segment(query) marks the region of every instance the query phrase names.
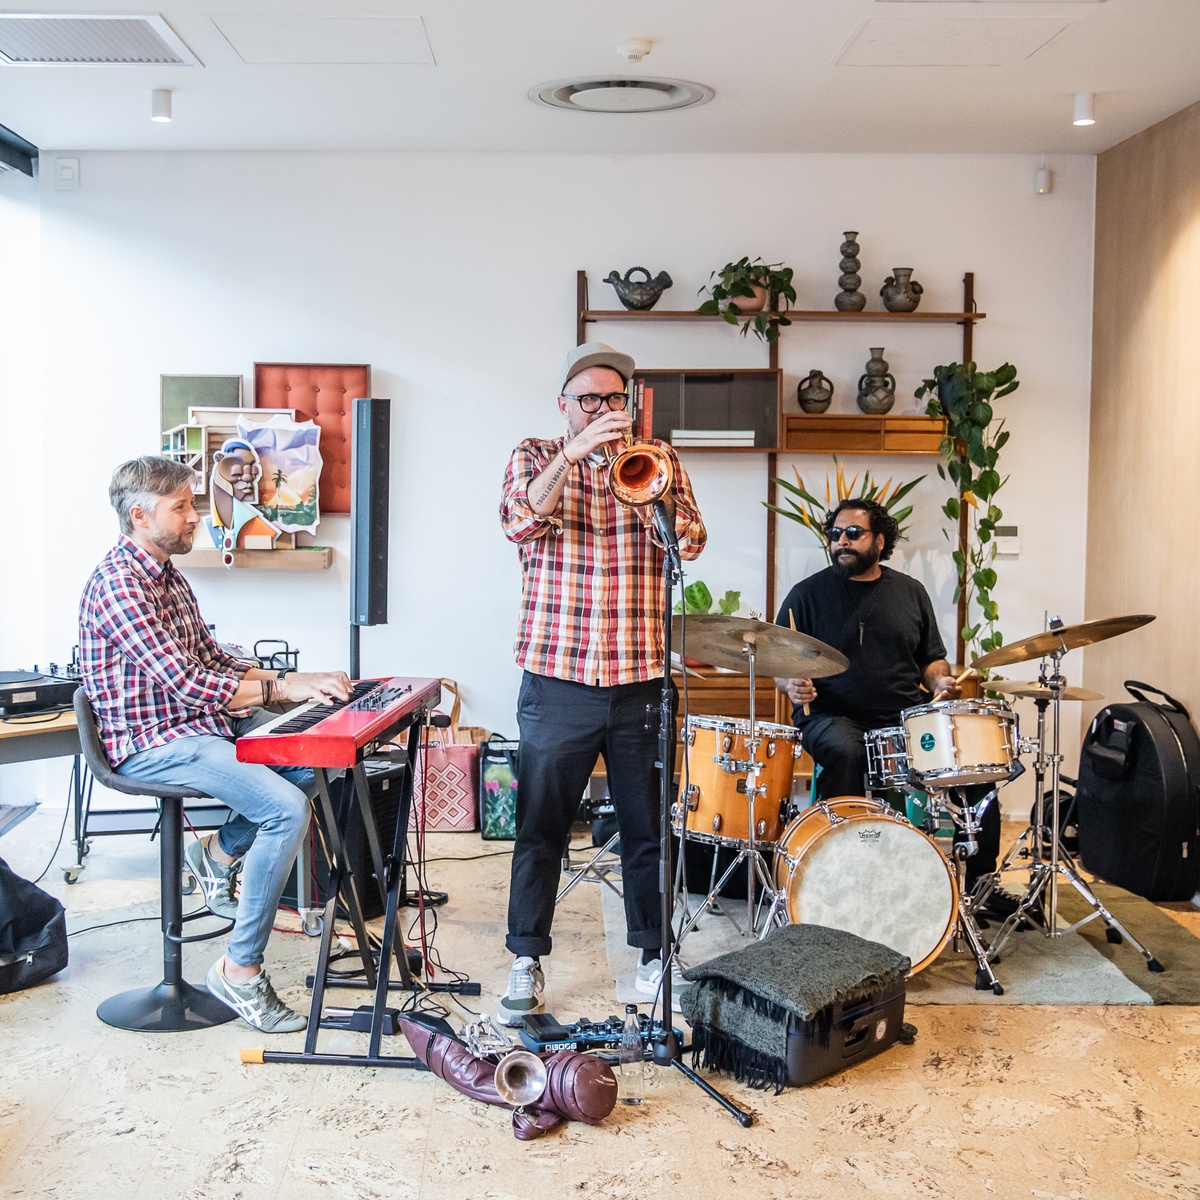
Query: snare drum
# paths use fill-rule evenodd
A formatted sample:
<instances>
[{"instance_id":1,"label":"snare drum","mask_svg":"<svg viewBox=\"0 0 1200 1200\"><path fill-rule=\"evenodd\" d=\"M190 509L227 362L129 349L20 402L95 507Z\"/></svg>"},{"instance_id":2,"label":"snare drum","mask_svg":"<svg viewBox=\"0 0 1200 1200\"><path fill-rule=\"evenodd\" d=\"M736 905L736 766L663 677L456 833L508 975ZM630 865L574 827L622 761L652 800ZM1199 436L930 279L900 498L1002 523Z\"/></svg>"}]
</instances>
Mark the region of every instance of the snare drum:
<instances>
[{"instance_id":1,"label":"snare drum","mask_svg":"<svg viewBox=\"0 0 1200 1200\"><path fill-rule=\"evenodd\" d=\"M912 975L934 962L953 932L957 910L958 890L953 868L931 839L886 806L865 798L844 797L808 810L787 827L776 849L775 872L777 887L785 892L787 914L792 923L816 924L841 929L892 948L910 958Z\"/></svg>"},{"instance_id":2,"label":"snare drum","mask_svg":"<svg viewBox=\"0 0 1200 1200\"><path fill-rule=\"evenodd\" d=\"M948 700L905 709L902 714L908 760L911 770L928 789L994 783L1010 779L1018 753L1018 731L1016 715L1005 703L973 700Z\"/></svg>"},{"instance_id":3,"label":"snare drum","mask_svg":"<svg viewBox=\"0 0 1200 1200\"><path fill-rule=\"evenodd\" d=\"M908 760L906 750L905 732L902 725L868 731L864 736L867 755L869 788L876 789L905 786L908 781Z\"/></svg>"},{"instance_id":4,"label":"snare drum","mask_svg":"<svg viewBox=\"0 0 1200 1200\"><path fill-rule=\"evenodd\" d=\"M687 717L684 739L687 760L686 837L711 844L748 844L749 838L748 772L734 768L733 763L752 761L746 745L750 729L749 719L705 715ZM755 728L758 744L753 760L762 764L757 786L766 790L755 799L755 841L775 844L783 827L782 810L790 798L795 759L801 755L799 731L791 726L756 721ZM681 806L678 802L672 809L672 825L677 833L682 832Z\"/></svg>"}]
</instances>

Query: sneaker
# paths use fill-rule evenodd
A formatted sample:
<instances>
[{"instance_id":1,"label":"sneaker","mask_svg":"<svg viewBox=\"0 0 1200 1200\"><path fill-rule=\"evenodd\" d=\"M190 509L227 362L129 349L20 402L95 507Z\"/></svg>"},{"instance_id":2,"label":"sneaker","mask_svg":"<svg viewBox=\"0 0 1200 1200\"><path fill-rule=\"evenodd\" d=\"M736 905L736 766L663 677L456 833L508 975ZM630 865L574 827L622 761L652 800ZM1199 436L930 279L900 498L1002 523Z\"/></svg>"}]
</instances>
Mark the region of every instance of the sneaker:
<instances>
[{"instance_id":1,"label":"sneaker","mask_svg":"<svg viewBox=\"0 0 1200 1200\"><path fill-rule=\"evenodd\" d=\"M531 957L523 956L515 959L511 969L506 993L497 1005L496 1020L499 1025L512 1026L520 1024L526 1016L542 1012L544 1008L543 997L545 986L543 972L539 961Z\"/></svg>"},{"instance_id":2,"label":"sneaker","mask_svg":"<svg viewBox=\"0 0 1200 1200\"><path fill-rule=\"evenodd\" d=\"M644 996L657 996L662 982L662 959L652 959L648 962L641 962L641 955L638 955L637 970L637 977L634 981L634 986ZM677 981L672 979L672 983Z\"/></svg>"},{"instance_id":3,"label":"sneaker","mask_svg":"<svg viewBox=\"0 0 1200 1200\"><path fill-rule=\"evenodd\" d=\"M226 865L218 862L209 854L203 838L196 838L187 845L184 852L189 868L202 890L206 905L214 914L231 919L237 918L236 884L239 867L237 863Z\"/></svg>"},{"instance_id":4,"label":"sneaker","mask_svg":"<svg viewBox=\"0 0 1200 1200\"><path fill-rule=\"evenodd\" d=\"M223 959L218 959L208 971L205 982L208 989L214 996L234 1010L248 1024L265 1033L284 1033L300 1031L306 1028L308 1021L306 1016L290 1008L279 999L264 968L246 984L238 985L230 982L224 975L222 969Z\"/></svg>"}]
</instances>

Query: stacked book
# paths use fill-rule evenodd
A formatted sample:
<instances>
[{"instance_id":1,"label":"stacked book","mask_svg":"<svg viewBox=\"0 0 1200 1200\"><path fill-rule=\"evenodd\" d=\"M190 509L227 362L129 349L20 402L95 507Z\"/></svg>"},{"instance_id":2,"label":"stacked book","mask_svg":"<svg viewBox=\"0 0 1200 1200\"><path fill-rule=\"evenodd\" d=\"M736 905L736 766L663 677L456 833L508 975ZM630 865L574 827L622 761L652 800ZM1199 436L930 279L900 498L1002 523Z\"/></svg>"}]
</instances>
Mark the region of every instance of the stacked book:
<instances>
[{"instance_id":1,"label":"stacked book","mask_svg":"<svg viewBox=\"0 0 1200 1200\"><path fill-rule=\"evenodd\" d=\"M670 439L673 446L684 448L723 447L744 447L753 448L755 444L755 431L742 429L672 429Z\"/></svg>"}]
</instances>

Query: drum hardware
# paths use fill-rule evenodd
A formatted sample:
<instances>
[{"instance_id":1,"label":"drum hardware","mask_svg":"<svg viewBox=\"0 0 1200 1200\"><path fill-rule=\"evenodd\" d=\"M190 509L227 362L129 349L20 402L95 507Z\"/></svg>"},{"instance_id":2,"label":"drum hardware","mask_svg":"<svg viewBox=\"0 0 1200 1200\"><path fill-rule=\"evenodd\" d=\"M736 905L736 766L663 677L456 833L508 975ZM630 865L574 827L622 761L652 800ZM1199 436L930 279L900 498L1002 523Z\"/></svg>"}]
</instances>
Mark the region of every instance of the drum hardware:
<instances>
[{"instance_id":1,"label":"drum hardware","mask_svg":"<svg viewBox=\"0 0 1200 1200\"><path fill-rule=\"evenodd\" d=\"M1149 971L1162 972L1162 964L1107 910L1082 877L1071 854L1062 846L1060 820L1061 730L1060 708L1067 691L1067 681L1061 670L1062 660L1071 649L1088 645L1129 632L1154 620L1153 616L1141 615L1098 620L1067 627L1057 617L1049 622L1049 630L992 651L974 662L975 667L999 666L1041 657L1038 686L1047 693L1034 699L1038 710L1038 751L1035 760L1035 818L1011 846L993 880L1027 853L1029 861L1020 868L1030 871L1029 884L1014 913L1005 920L992 941L989 957L994 959L1023 920L1042 930L1047 938L1063 937L1098 917L1106 924L1106 938L1114 944L1124 939L1146 959ZM1058 922L1058 901L1060 877L1072 886L1093 911L1075 923L1060 929ZM1046 709L1052 709L1050 753L1046 753ZM1047 816L1050 820L1047 846Z\"/></svg>"}]
</instances>

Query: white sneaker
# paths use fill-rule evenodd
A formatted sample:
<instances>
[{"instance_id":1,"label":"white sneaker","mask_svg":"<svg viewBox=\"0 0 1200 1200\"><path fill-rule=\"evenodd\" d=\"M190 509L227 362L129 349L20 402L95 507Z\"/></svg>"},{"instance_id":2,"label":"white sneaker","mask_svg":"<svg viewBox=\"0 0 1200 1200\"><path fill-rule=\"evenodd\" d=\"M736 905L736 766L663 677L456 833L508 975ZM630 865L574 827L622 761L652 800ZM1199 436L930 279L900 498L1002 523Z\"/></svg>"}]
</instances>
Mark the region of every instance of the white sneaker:
<instances>
[{"instance_id":1,"label":"white sneaker","mask_svg":"<svg viewBox=\"0 0 1200 1200\"><path fill-rule=\"evenodd\" d=\"M266 1033L278 1033L295 1032L307 1028L307 1018L289 1007L278 997L265 970L261 968L258 974L245 984L237 985L226 979L222 969L223 959L218 959L209 970L206 977L206 986L213 995L235 1011L240 1017L255 1028Z\"/></svg>"},{"instance_id":2,"label":"white sneaker","mask_svg":"<svg viewBox=\"0 0 1200 1200\"><path fill-rule=\"evenodd\" d=\"M635 983L636 991L653 999L659 994L662 977L662 959L654 959L647 963L639 962ZM688 984L681 978L679 964L674 962L672 972L672 989L671 1006L673 1010L680 1011L679 994Z\"/></svg>"},{"instance_id":3,"label":"white sneaker","mask_svg":"<svg viewBox=\"0 0 1200 1200\"><path fill-rule=\"evenodd\" d=\"M526 956L515 958L510 972L506 994L497 1004L496 1020L499 1025L512 1026L520 1024L526 1016L543 1012L544 977L539 960Z\"/></svg>"}]
</instances>

